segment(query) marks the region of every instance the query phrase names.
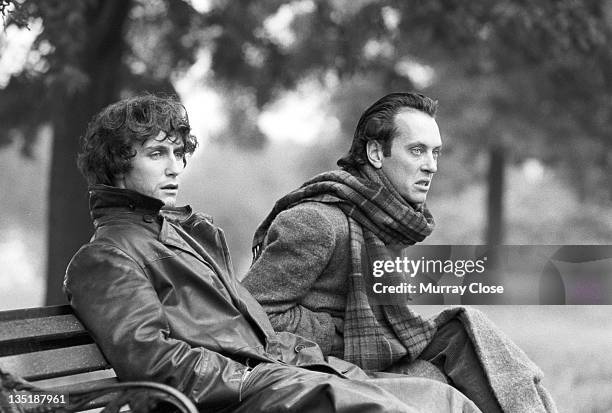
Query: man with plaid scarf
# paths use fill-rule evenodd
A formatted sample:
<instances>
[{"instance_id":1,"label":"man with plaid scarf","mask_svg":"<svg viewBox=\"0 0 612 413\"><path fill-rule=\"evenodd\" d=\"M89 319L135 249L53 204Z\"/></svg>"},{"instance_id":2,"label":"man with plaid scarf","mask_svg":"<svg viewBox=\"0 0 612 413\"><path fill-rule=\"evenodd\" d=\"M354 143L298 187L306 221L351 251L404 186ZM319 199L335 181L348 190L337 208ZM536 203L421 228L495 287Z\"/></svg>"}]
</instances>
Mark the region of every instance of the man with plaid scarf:
<instances>
[{"instance_id":1,"label":"man with plaid scarf","mask_svg":"<svg viewBox=\"0 0 612 413\"><path fill-rule=\"evenodd\" d=\"M541 371L478 311L462 308L450 309L427 321L404 304L376 305L368 295L367 282L374 260L393 260L403 248L421 241L433 231L434 221L424 202L435 173L442 143L435 117L438 102L417 93L393 93L380 99L364 112L358 123L349 153L337 162L341 169L317 175L299 188L280 199L255 233L253 244L254 262L243 283L266 310L276 330L292 332L316 341L325 354L343 358L371 372L378 371L399 372L444 380L463 392L484 412L555 411L554 403L539 383ZM508 361L503 369L499 369L499 360Z\"/></svg>"}]
</instances>

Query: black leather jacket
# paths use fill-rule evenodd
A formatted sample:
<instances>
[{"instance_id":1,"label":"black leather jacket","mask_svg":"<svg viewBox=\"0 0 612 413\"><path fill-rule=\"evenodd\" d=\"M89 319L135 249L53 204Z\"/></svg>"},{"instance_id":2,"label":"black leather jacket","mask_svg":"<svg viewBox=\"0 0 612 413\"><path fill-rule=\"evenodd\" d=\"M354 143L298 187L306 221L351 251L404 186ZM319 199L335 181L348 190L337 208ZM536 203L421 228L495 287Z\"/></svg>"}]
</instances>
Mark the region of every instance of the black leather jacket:
<instances>
[{"instance_id":1,"label":"black leather jacket","mask_svg":"<svg viewBox=\"0 0 612 413\"><path fill-rule=\"evenodd\" d=\"M64 287L72 306L122 380L152 380L169 384L181 390L201 407L216 409L239 402L240 388L248 363L269 362L305 366L340 374L325 362L320 350L315 343L289 333L275 333L263 309L235 278L223 232L202 214L193 214L189 207L161 210L162 202L129 190L99 185L90 188L90 207L95 226L95 234L90 242L82 247L71 260L66 273Z\"/></svg>"}]
</instances>

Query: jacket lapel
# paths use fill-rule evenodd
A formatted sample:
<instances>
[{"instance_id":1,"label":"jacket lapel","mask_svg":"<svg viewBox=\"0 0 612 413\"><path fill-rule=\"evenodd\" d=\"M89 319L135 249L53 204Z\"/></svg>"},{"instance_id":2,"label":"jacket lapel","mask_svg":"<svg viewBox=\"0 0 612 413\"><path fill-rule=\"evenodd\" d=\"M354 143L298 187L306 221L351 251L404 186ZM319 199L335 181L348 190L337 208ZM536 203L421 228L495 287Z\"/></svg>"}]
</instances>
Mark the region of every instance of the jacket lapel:
<instances>
[{"instance_id":1,"label":"jacket lapel","mask_svg":"<svg viewBox=\"0 0 612 413\"><path fill-rule=\"evenodd\" d=\"M199 253L182 237L178 234L176 229L164 218L159 235L159 241L163 243L164 245L179 249L190 254L202 262L212 267L211 261L212 261L211 257L206 256L202 256L203 248Z\"/></svg>"},{"instance_id":2,"label":"jacket lapel","mask_svg":"<svg viewBox=\"0 0 612 413\"><path fill-rule=\"evenodd\" d=\"M168 220L164 218L159 237L160 242L164 244L181 250L192 255L200 261L212 269L218 277L228 292L234 304L240 311L245 316L253 322L261 331L265 337L275 336L275 333L264 310L254 300L248 300L249 296L243 298L238 290L241 286L237 285L238 281L234 279L231 264L224 259L223 255L212 256L208 250L224 252L225 243L225 239L218 239L217 234L200 234L200 232L211 232L212 228L204 228L204 225L197 225L197 240L194 239L193 244L201 247L192 247ZM201 245L204 240L212 241L213 245ZM241 290L243 294L249 294L243 287ZM184 236L192 236L184 230L183 230ZM224 264L228 267L226 269L219 267ZM209 239L214 235L213 240Z\"/></svg>"}]
</instances>

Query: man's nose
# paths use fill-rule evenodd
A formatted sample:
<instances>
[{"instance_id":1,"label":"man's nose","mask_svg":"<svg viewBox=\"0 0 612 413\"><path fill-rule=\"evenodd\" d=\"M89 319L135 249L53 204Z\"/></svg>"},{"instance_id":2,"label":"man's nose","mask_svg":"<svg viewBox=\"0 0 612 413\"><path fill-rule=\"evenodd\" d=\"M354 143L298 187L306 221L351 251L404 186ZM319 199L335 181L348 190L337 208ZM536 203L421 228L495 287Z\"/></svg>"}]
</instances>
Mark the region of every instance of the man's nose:
<instances>
[{"instance_id":1,"label":"man's nose","mask_svg":"<svg viewBox=\"0 0 612 413\"><path fill-rule=\"evenodd\" d=\"M437 159L435 158L433 153L428 153L424 158L421 168L424 171L429 173L433 173L437 172Z\"/></svg>"},{"instance_id":2,"label":"man's nose","mask_svg":"<svg viewBox=\"0 0 612 413\"><path fill-rule=\"evenodd\" d=\"M171 176L176 176L180 174L184 168L184 166L183 159L177 157L173 155L172 154L169 158L168 163L166 169L166 175Z\"/></svg>"}]
</instances>

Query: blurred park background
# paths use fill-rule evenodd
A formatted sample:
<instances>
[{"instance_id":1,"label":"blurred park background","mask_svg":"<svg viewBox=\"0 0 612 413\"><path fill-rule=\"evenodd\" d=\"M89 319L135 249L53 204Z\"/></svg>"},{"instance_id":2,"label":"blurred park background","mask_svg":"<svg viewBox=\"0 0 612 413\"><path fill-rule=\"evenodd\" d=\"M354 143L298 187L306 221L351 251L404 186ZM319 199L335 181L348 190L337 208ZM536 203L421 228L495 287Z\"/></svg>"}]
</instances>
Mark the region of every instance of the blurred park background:
<instances>
[{"instance_id":1,"label":"blurred park background","mask_svg":"<svg viewBox=\"0 0 612 413\"><path fill-rule=\"evenodd\" d=\"M226 233L238 275L242 276L249 267L251 235L277 199L315 174L335 167L335 161L347 151L359 114L379 97L394 91L417 90L440 101L438 119L444 142L443 155L427 202L438 224L428 244L612 244L612 0L473 0L465 3L457 0L239 0L110 0L18 1L0 0L3 27L0 37L0 204L0 310L63 302L61 283L68 259L91 235L85 185L74 164L78 141L92 115L116 99L145 91L178 95L187 108L199 146L183 176L181 200L212 215ZM486 310L545 369L562 412L612 412L612 307L491 307Z\"/></svg>"}]
</instances>

